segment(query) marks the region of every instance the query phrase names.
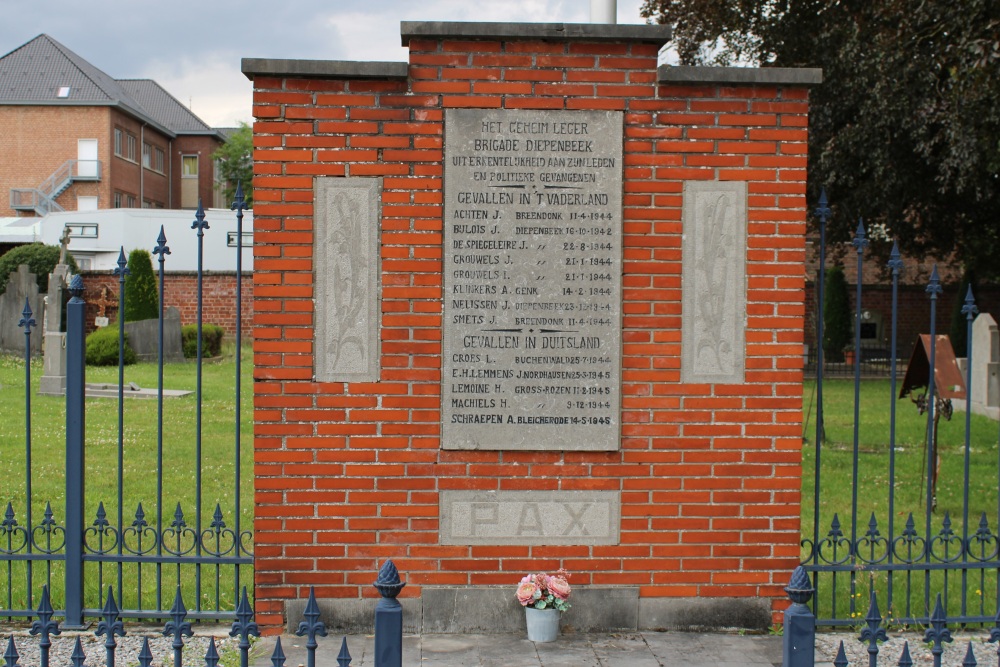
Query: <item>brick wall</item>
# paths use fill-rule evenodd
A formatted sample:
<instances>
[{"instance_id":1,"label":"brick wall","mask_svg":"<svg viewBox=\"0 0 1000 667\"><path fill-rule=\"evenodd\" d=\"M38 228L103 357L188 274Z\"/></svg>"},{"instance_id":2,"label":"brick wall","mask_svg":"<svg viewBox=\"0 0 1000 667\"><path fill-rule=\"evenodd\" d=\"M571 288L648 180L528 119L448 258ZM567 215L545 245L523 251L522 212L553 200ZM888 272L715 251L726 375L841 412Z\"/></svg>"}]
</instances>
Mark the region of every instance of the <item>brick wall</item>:
<instances>
[{"instance_id":1,"label":"brick wall","mask_svg":"<svg viewBox=\"0 0 1000 667\"><path fill-rule=\"evenodd\" d=\"M900 358L908 359L919 334L930 332L930 301L924 285L903 284L899 286L898 297L897 348ZM869 284L863 286L862 309L879 312L883 320L883 333L882 346L888 350L891 336L892 292L891 285L881 283L873 285ZM959 284L944 285L937 301L936 329L938 334L950 333L952 310L957 296L964 302L965 294L958 295ZM989 285L983 287L974 295L980 313L991 313L995 319L1000 315L1000 287ZM815 322L817 293L811 281L806 288L806 309L805 342L813 349L816 344ZM849 299L853 314L855 306L855 286L850 284Z\"/></svg>"},{"instance_id":2,"label":"brick wall","mask_svg":"<svg viewBox=\"0 0 1000 667\"><path fill-rule=\"evenodd\" d=\"M425 586L512 586L527 571L569 568L575 585L636 586L643 598L772 598L776 604L798 559L804 285L807 91L799 85L657 84L657 44L554 40L462 40L410 39L409 77L383 80L254 75L255 244L255 532L257 621L264 627L283 623L283 600L305 597L311 584L321 598L369 597L376 564L391 557L409 582L402 595L418 597ZM607 109L624 111L624 243L621 449L613 452L446 451L441 448L442 208L443 109L464 107L522 109ZM315 383L313 368L313 176L383 176L381 378L375 383ZM737 385L681 384L681 203L686 180L742 180L748 182L748 226L746 383ZM448 489L505 489L620 490L622 504L621 543L613 546L443 546L438 543L438 492Z\"/></svg>"},{"instance_id":3,"label":"brick wall","mask_svg":"<svg viewBox=\"0 0 1000 667\"><path fill-rule=\"evenodd\" d=\"M235 334L236 316L236 288L235 273L208 272L204 274L203 289L203 322L223 326L230 341ZM87 334L96 328L94 321L101 311L99 301L103 299L112 304L105 307L105 315L113 320L118 311L119 278L110 272L98 271L82 272L85 288L83 297L87 304L86 316ZM165 306L179 308L182 325L193 324L197 322L197 273L167 273L164 280ZM253 312L253 282L251 274L245 273L242 279L242 319L244 340L249 341L252 330Z\"/></svg>"},{"instance_id":4,"label":"brick wall","mask_svg":"<svg viewBox=\"0 0 1000 667\"><path fill-rule=\"evenodd\" d=\"M57 200L66 210L77 210L77 196L98 196L101 207L108 206L110 191L107 177L111 156L109 107L0 106L0 170L0 216L14 216L18 213L10 208L10 189L15 188L36 188L68 160L78 158L78 139L98 139L98 157L104 170L102 180L95 182L78 182L70 186Z\"/></svg>"}]
</instances>

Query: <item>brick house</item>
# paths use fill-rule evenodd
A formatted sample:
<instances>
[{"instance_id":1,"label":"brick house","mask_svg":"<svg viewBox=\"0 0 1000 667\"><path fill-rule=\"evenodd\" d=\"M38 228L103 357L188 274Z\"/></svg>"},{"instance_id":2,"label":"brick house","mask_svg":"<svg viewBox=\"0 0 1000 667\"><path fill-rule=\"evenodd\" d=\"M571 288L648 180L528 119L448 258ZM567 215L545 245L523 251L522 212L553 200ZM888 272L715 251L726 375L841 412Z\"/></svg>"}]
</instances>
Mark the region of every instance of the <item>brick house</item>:
<instances>
[{"instance_id":1,"label":"brick house","mask_svg":"<svg viewBox=\"0 0 1000 667\"><path fill-rule=\"evenodd\" d=\"M211 128L154 81L146 79L116 80L44 33L0 58L0 191L11 193L0 202L0 216L45 214L53 211L116 208L196 208L199 198L207 205L222 206L215 184L214 151L226 141L222 131Z\"/></svg>"}]
</instances>

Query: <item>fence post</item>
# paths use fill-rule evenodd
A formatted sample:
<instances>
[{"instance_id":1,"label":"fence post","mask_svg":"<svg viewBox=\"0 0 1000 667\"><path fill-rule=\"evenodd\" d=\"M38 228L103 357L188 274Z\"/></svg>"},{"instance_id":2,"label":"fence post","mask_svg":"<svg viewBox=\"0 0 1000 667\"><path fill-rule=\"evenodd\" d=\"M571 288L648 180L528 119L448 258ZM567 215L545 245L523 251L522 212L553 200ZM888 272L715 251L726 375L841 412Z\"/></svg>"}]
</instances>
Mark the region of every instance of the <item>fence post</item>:
<instances>
[{"instance_id":1,"label":"fence post","mask_svg":"<svg viewBox=\"0 0 1000 667\"><path fill-rule=\"evenodd\" d=\"M64 629L80 629L84 627L82 614L83 606L83 568L85 437L85 303L82 297L84 286L81 276L75 275L69 289L72 296L67 306L66 359L66 473L65 550L65 616Z\"/></svg>"},{"instance_id":2,"label":"fence post","mask_svg":"<svg viewBox=\"0 0 1000 667\"><path fill-rule=\"evenodd\" d=\"M783 667L813 667L815 663L815 638L816 618L807 605L815 590L811 585L808 574L802 566L797 566L793 573L789 585L784 589L793 603L784 611L783 628Z\"/></svg>"},{"instance_id":3,"label":"fence post","mask_svg":"<svg viewBox=\"0 0 1000 667\"><path fill-rule=\"evenodd\" d=\"M391 560L387 560L380 569L377 580L374 585L382 596L375 607L375 651L374 667L402 667L402 608L396 597L405 585L400 579L397 569Z\"/></svg>"}]
</instances>

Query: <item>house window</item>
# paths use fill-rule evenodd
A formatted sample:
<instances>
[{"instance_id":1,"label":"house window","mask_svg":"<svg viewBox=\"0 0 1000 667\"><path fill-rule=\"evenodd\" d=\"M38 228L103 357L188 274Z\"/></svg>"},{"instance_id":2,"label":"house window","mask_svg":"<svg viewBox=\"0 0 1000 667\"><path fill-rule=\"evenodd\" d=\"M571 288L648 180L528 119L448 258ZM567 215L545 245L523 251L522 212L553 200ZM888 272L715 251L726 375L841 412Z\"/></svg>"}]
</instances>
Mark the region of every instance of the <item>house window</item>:
<instances>
[{"instance_id":1,"label":"house window","mask_svg":"<svg viewBox=\"0 0 1000 667\"><path fill-rule=\"evenodd\" d=\"M121 192L115 192L113 196L113 208L122 208L123 200L123 196Z\"/></svg>"},{"instance_id":2,"label":"house window","mask_svg":"<svg viewBox=\"0 0 1000 667\"><path fill-rule=\"evenodd\" d=\"M115 127L114 132L114 154L117 156L123 156L123 133L121 129Z\"/></svg>"},{"instance_id":3,"label":"house window","mask_svg":"<svg viewBox=\"0 0 1000 667\"><path fill-rule=\"evenodd\" d=\"M187 178L197 178L199 174L198 155L182 155L182 177Z\"/></svg>"},{"instance_id":4,"label":"house window","mask_svg":"<svg viewBox=\"0 0 1000 667\"><path fill-rule=\"evenodd\" d=\"M136 208L136 199L134 195L128 194L130 195L126 195L126 208Z\"/></svg>"},{"instance_id":5,"label":"house window","mask_svg":"<svg viewBox=\"0 0 1000 667\"><path fill-rule=\"evenodd\" d=\"M126 158L132 161L136 161L137 157L137 140L134 135L126 133Z\"/></svg>"},{"instance_id":6,"label":"house window","mask_svg":"<svg viewBox=\"0 0 1000 667\"><path fill-rule=\"evenodd\" d=\"M152 147L150 144L143 142L142 153L142 166L148 169L152 167Z\"/></svg>"},{"instance_id":7,"label":"house window","mask_svg":"<svg viewBox=\"0 0 1000 667\"><path fill-rule=\"evenodd\" d=\"M163 149L158 147L154 147L153 162L153 169L160 173L164 173L164 167L165 155Z\"/></svg>"}]
</instances>

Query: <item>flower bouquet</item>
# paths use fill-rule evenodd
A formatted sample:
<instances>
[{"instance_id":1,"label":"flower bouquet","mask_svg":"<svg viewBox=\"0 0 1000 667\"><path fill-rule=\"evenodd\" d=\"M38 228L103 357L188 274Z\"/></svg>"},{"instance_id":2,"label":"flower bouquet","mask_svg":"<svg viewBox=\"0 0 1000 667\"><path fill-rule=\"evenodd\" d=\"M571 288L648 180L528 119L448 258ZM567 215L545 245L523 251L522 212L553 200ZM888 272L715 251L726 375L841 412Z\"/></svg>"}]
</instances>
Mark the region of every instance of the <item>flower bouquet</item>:
<instances>
[{"instance_id":1,"label":"flower bouquet","mask_svg":"<svg viewBox=\"0 0 1000 667\"><path fill-rule=\"evenodd\" d=\"M564 613L570 606L568 600L572 589L567 581L570 575L565 569L561 569L551 575L543 573L530 574L521 579L516 592L518 600L522 606L538 609L554 609Z\"/></svg>"},{"instance_id":2,"label":"flower bouquet","mask_svg":"<svg viewBox=\"0 0 1000 667\"><path fill-rule=\"evenodd\" d=\"M519 602L525 609L528 639L535 642L553 642L558 636L561 613L569 608L568 598L571 590L567 580L570 575L563 568L552 575L542 573L526 575L519 583L516 595Z\"/></svg>"}]
</instances>

